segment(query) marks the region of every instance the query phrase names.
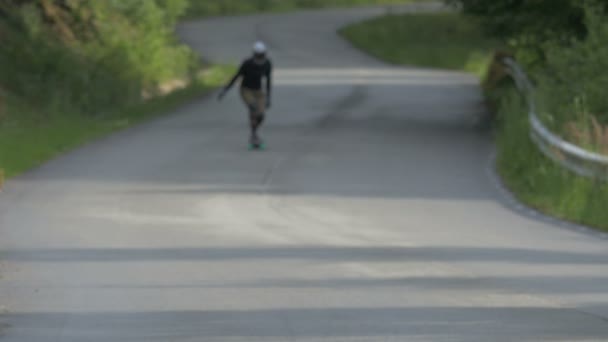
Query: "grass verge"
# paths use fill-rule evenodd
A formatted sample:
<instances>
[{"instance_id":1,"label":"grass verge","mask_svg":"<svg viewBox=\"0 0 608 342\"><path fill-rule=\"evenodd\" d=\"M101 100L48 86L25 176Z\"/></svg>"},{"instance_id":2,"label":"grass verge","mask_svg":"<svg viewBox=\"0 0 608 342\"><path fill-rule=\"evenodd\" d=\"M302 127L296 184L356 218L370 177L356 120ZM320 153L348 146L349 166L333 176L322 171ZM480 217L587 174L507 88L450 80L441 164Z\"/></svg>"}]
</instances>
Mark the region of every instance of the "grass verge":
<instances>
[{"instance_id":1,"label":"grass verge","mask_svg":"<svg viewBox=\"0 0 608 342\"><path fill-rule=\"evenodd\" d=\"M145 102L116 109L105 115L96 117L79 113L69 113L51 112L43 116L35 112L22 102L10 97L6 99L6 111L14 111L20 114L10 116L18 119L8 120L0 125L0 166L5 176L9 178L38 165L56 156L109 133L124 129L169 111L186 102L204 94L224 83L230 74L234 71L234 67L222 66L216 66L209 69L188 86L161 97L157 97Z\"/></svg>"},{"instance_id":2,"label":"grass verge","mask_svg":"<svg viewBox=\"0 0 608 342\"><path fill-rule=\"evenodd\" d=\"M471 19L454 13L439 13L437 14L410 14L385 16L349 26L339 32L355 46L382 60L395 64L465 71L474 73L482 77L490 64L492 51L501 44L497 41L483 36L477 23Z\"/></svg>"},{"instance_id":3,"label":"grass verge","mask_svg":"<svg viewBox=\"0 0 608 342\"><path fill-rule=\"evenodd\" d=\"M580 177L564 169L556 163L545 157L532 142L529 136L530 129L526 106L520 96L512 89L503 95L500 102L498 131L497 131L498 165L499 172L506 184L520 200L530 206L553 216L569 221L584 224L608 232L608 212L605 207L608 202L608 183Z\"/></svg>"}]
</instances>

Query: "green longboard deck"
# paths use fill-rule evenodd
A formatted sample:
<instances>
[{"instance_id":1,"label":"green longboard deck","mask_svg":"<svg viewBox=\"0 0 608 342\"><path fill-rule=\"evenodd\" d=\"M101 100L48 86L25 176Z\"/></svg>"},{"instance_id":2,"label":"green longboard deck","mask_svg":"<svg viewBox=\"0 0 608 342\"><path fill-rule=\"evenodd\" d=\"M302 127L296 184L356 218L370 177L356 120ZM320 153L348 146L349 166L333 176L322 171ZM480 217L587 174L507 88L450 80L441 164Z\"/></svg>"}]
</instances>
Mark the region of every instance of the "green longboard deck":
<instances>
[{"instance_id":1,"label":"green longboard deck","mask_svg":"<svg viewBox=\"0 0 608 342\"><path fill-rule=\"evenodd\" d=\"M258 150L264 150L266 149L266 145L265 144L261 144L257 145L250 144L249 146L249 150L253 150L251 151Z\"/></svg>"}]
</instances>

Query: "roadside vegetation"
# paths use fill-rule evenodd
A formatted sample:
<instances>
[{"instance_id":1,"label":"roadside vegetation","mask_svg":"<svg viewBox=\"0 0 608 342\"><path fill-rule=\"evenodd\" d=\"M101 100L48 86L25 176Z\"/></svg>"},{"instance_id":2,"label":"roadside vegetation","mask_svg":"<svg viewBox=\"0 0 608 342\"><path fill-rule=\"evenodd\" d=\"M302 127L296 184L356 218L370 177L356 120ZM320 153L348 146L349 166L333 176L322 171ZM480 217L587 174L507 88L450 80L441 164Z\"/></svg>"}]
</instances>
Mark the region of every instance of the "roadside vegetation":
<instances>
[{"instance_id":1,"label":"roadside vegetation","mask_svg":"<svg viewBox=\"0 0 608 342\"><path fill-rule=\"evenodd\" d=\"M16 175L60 153L115 130L122 129L165 111L216 86L225 79L230 68L202 65L195 53L178 42L174 34L174 27L187 8L188 0L137 0L123 1L49 0L12 1L0 2L0 179Z\"/></svg>"},{"instance_id":2,"label":"roadside vegetation","mask_svg":"<svg viewBox=\"0 0 608 342\"><path fill-rule=\"evenodd\" d=\"M387 16L345 28L341 33L356 46L390 63L463 70L480 75L483 87L495 116L499 171L505 182L522 201L535 208L561 218L608 230L608 184L604 181L583 178L563 169L540 153L531 139L526 105L510 79L498 63L491 63L492 50L496 49L494 56L513 56L525 67L536 86L535 98L540 117L551 130L565 139L591 151L608 154L608 98L604 95L608 85L608 3L589 0L545 0L530 2L467 0L447 0L446 2L459 5L463 13L453 14Z\"/></svg>"},{"instance_id":3,"label":"roadside vegetation","mask_svg":"<svg viewBox=\"0 0 608 342\"><path fill-rule=\"evenodd\" d=\"M357 47L364 50L374 56L391 63L397 64L456 70L474 73L481 77L485 74L491 59L493 50L500 45L498 40L491 39L483 35L477 22L454 13L441 13L437 14L414 14L392 15L385 16L349 26L339 32Z\"/></svg>"},{"instance_id":4,"label":"roadside vegetation","mask_svg":"<svg viewBox=\"0 0 608 342\"><path fill-rule=\"evenodd\" d=\"M175 89L165 95L123 105L107 105L103 114L88 115L76 109L46 110L34 107L12 96L6 98L5 109L9 114L0 125L0 163L3 167L2 173L6 177L11 177L38 165L59 154L70 150L89 141L126 128L166 113L186 102L201 96L223 84L229 75L234 71L232 66L214 66L206 69L204 74L189 81L183 88ZM18 117L13 114L18 113Z\"/></svg>"},{"instance_id":5,"label":"roadside vegetation","mask_svg":"<svg viewBox=\"0 0 608 342\"><path fill-rule=\"evenodd\" d=\"M550 37L544 42L540 51L522 47L518 52L524 56L534 56L528 68L536 84L536 101L539 115L547 127L565 139L590 151L608 155L608 100L605 94L608 78L605 71L608 66L608 18L601 7L588 4L584 11L584 32L572 31L570 35ZM545 158L532 143L528 133L530 129L525 105L512 88L494 91L494 97L498 99L499 109L498 113L499 121L498 129L499 169L505 181L518 197L533 207L561 218L608 230L608 182L583 178L563 169L556 163Z\"/></svg>"}]
</instances>

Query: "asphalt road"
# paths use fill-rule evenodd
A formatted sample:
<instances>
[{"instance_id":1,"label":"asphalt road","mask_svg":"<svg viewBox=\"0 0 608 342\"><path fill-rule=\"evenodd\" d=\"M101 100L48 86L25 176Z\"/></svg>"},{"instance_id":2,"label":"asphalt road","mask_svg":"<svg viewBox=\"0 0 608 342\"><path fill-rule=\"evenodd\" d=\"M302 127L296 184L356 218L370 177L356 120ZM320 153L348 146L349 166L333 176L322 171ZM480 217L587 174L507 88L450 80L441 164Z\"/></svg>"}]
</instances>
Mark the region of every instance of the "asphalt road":
<instances>
[{"instance_id":1,"label":"asphalt road","mask_svg":"<svg viewBox=\"0 0 608 342\"><path fill-rule=\"evenodd\" d=\"M246 151L247 133L245 113L235 90L221 104L210 98L197 101L166 117L112 136L61 157L13 181L0 196L0 304L3 342L262 341L608 341L608 242L604 236L551 221L515 205L498 185L492 167L493 146L490 133L478 128L482 99L475 78L465 74L388 66L357 52L333 33L343 24L382 13L382 8L219 19L184 24L179 30L185 41L216 62L239 62L257 37L268 41L277 70L274 105L263 133L270 147L264 153Z\"/></svg>"}]
</instances>

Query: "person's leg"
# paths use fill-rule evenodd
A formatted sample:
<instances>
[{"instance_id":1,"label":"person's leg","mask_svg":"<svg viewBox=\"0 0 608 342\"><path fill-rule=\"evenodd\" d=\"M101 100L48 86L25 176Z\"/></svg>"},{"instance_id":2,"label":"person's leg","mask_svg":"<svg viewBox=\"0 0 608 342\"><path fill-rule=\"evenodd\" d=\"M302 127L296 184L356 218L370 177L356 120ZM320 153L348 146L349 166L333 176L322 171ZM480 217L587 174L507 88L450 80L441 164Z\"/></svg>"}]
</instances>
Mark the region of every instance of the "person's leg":
<instances>
[{"instance_id":1,"label":"person's leg","mask_svg":"<svg viewBox=\"0 0 608 342\"><path fill-rule=\"evenodd\" d=\"M251 91L251 97L253 105L250 108L250 122L252 135L252 139L256 145L261 142L260 137L259 139L258 131L264 121L265 115L265 94L261 91Z\"/></svg>"},{"instance_id":2,"label":"person's leg","mask_svg":"<svg viewBox=\"0 0 608 342\"><path fill-rule=\"evenodd\" d=\"M265 110L266 106L265 95L262 91L257 91L255 94L256 111L252 112L252 125L254 133L256 137L259 129L263 123L265 118Z\"/></svg>"},{"instance_id":3,"label":"person's leg","mask_svg":"<svg viewBox=\"0 0 608 342\"><path fill-rule=\"evenodd\" d=\"M257 109L253 106L251 106L249 112L249 119L250 123L251 135L253 137L257 137L257 132L259 125L259 118L257 113Z\"/></svg>"},{"instance_id":4,"label":"person's leg","mask_svg":"<svg viewBox=\"0 0 608 342\"><path fill-rule=\"evenodd\" d=\"M259 112L260 111L255 111L251 113L250 118L252 133L257 136L258 131L261 126L264 122L265 116L264 114Z\"/></svg>"},{"instance_id":5,"label":"person's leg","mask_svg":"<svg viewBox=\"0 0 608 342\"><path fill-rule=\"evenodd\" d=\"M253 144L257 138L257 129L259 125L257 118L257 114L258 108L255 95L252 90L247 89L242 87L241 91L241 95L242 99L246 106L248 110L248 115L251 134L250 142Z\"/></svg>"}]
</instances>

